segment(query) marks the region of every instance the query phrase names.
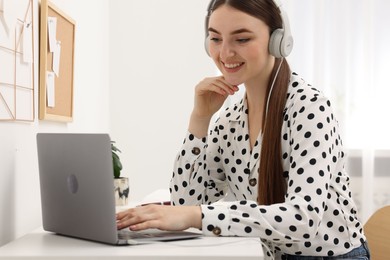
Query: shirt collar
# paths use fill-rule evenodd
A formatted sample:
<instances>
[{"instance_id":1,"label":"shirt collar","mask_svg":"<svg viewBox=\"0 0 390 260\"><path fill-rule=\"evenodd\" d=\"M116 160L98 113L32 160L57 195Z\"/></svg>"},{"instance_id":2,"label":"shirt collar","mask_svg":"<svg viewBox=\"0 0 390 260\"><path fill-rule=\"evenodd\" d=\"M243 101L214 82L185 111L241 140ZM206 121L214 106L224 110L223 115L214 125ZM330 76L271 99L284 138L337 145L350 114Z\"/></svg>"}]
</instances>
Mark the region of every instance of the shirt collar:
<instances>
[{"instance_id":1,"label":"shirt collar","mask_svg":"<svg viewBox=\"0 0 390 260\"><path fill-rule=\"evenodd\" d=\"M247 104L246 93L243 98L240 101L233 105L233 106L231 109L231 115L229 121L230 122L234 122L241 121L244 119L243 116L247 110L248 109Z\"/></svg>"}]
</instances>

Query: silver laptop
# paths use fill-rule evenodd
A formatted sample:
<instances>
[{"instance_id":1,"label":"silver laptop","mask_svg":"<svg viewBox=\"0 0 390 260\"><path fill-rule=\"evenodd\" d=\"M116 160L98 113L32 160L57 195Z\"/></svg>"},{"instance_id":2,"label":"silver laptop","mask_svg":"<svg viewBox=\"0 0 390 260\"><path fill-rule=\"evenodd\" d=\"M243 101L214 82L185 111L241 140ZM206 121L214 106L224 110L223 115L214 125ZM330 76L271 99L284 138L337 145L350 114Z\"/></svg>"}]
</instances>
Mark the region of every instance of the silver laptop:
<instances>
[{"instance_id":1,"label":"silver laptop","mask_svg":"<svg viewBox=\"0 0 390 260\"><path fill-rule=\"evenodd\" d=\"M133 232L126 228L120 231L117 230L116 222L114 188L112 158L110 138L108 134L80 134L58 133L37 133L37 143L41 196L43 226L44 230L68 236L117 245L135 244L152 240L173 240L194 238L200 236L200 233L186 231L168 232L157 230L148 230L141 232Z\"/></svg>"}]
</instances>

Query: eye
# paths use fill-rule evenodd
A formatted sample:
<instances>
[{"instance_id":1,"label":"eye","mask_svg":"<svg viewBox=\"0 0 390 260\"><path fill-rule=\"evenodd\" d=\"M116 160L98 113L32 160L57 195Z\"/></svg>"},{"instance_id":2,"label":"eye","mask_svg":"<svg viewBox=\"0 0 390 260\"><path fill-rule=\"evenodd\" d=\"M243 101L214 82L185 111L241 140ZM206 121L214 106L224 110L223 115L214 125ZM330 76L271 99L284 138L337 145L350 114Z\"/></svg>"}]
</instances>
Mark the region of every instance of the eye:
<instances>
[{"instance_id":1,"label":"eye","mask_svg":"<svg viewBox=\"0 0 390 260\"><path fill-rule=\"evenodd\" d=\"M212 37L211 36L210 41L217 43L221 41L222 40L216 37Z\"/></svg>"},{"instance_id":2,"label":"eye","mask_svg":"<svg viewBox=\"0 0 390 260\"><path fill-rule=\"evenodd\" d=\"M241 39L237 39L237 42L241 43L245 43L251 40L249 39L251 38L239 38Z\"/></svg>"}]
</instances>

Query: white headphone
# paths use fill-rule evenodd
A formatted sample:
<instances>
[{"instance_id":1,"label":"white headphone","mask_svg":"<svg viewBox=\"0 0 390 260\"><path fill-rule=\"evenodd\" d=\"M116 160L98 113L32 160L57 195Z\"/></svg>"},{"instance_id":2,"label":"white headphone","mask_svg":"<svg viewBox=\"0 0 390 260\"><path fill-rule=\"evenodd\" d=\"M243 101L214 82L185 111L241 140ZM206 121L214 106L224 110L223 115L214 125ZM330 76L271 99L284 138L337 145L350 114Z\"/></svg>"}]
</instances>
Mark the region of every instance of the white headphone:
<instances>
[{"instance_id":1,"label":"white headphone","mask_svg":"<svg viewBox=\"0 0 390 260\"><path fill-rule=\"evenodd\" d=\"M270 37L269 46L269 50L270 54L277 58L283 58L288 56L291 52L293 48L293 36L292 38L289 22L287 15L283 9L281 8L281 4L280 0L272 0L279 9L280 10L283 23L283 28L279 28L273 31ZM209 48L209 41L208 26L208 22L212 12L214 11L214 7L216 0L212 0L208 7L207 14L205 22L205 33L206 31L205 48L207 53L210 57Z\"/></svg>"}]
</instances>

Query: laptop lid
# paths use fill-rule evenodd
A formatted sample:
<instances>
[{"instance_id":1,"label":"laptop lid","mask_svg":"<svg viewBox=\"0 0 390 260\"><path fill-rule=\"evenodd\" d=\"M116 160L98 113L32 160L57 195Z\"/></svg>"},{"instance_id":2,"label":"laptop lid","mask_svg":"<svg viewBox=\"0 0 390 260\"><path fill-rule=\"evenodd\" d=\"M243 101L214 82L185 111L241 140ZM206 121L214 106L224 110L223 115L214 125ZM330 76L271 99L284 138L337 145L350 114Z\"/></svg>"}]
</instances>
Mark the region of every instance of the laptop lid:
<instances>
[{"instance_id":1,"label":"laptop lid","mask_svg":"<svg viewBox=\"0 0 390 260\"><path fill-rule=\"evenodd\" d=\"M37 133L37 142L41 197L43 226L44 230L64 235L98 241L115 245L118 241L116 224L112 159L110 138L108 134L76 134L54 133Z\"/></svg>"}]
</instances>

